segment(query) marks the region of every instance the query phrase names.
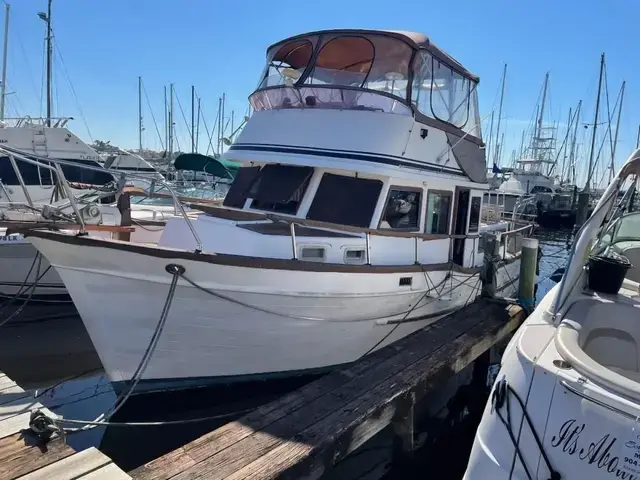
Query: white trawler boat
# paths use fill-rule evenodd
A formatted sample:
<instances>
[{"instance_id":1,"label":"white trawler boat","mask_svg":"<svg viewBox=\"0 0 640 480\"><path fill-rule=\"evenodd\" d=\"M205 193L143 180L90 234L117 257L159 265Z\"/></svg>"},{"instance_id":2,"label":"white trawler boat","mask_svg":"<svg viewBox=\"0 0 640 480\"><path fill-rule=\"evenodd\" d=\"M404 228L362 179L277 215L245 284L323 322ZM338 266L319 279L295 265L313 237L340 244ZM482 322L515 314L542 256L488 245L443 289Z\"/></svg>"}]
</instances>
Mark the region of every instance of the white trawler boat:
<instances>
[{"instance_id":1,"label":"white trawler boat","mask_svg":"<svg viewBox=\"0 0 640 480\"><path fill-rule=\"evenodd\" d=\"M488 188L476 93L478 78L420 34L369 30L331 30L300 35L278 42L267 50L267 64L257 90L249 97L255 112L225 158L243 163L221 208L204 208L198 219L170 218L157 245L143 245L40 230L29 232L28 239L51 261L64 281L80 313L108 375L116 386L141 379L137 391L198 386L216 382L313 371L351 362L414 331L473 300L480 290L479 272L483 259L479 217L483 192ZM504 268L499 269L499 281L508 296L517 278L520 258L505 249ZM140 370L141 360L156 341L156 346L147 367ZM159 322L167 297L172 299L165 323ZM491 228L506 230L506 223Z\"/></svg>"},{"instance_id":2,"label":"white trawler boat","mask_svg":"<svg viewBox=\"0 0 640 480\"><path fill-rule=\"evenodd\" d=\"M609 478L640 479L640 213L636 200L640 167L640 150L636 150L602 196L592 215L577 236L563 281L548 293L509 343L502 359L502 366L478 430L464 479L604 479ZM621 201L619 192L625 192Z\"/></svg>"}]
</instances>

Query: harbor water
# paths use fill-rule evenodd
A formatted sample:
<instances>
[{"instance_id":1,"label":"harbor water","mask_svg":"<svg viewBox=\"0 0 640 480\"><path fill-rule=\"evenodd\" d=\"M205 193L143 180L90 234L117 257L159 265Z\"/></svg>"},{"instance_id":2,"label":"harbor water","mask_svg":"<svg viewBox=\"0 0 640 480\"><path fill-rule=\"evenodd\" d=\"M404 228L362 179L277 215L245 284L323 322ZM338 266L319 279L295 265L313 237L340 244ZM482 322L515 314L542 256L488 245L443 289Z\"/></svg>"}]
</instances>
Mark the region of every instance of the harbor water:
<instances>
[{"instance_id":1,"label":"harbor water","mask_svg":"<svg viewBox=\"0 0 640 480\"><path fill-rule=\"evenodd\" d=\"M63 303L51 305L29 305L10 323L0 328L0 369L25 389L37 389L38 400L52 411L67 418L93 420L114 405L116 395L104 373L90 339L72 305ZM122 425L95 428L69 435L66 440L77 452L95 445L123 469L127 471L166 453L234 419L259 406L301 386L317 377L300 378L194 390L190 391L132 396L112 420ZM429 447L417 453L414 460L400 471L392 471L387 478L423 478L426 471L438 479L458 479L462 477L479 417L478 412L470 412L454 429L442 429L440 437L428 442ZM542 252L536 298L540 300L555 284L552 274L566 263L571 240L570 231L538 231L536 235L540 242ZM207 420L158 426L133 426L124 424L132 422L175 422L203 418ZM17 307L10 305L0 312L0 319ZM478 398L478 404L483 405L487 398ZM453 450L456 457L445 461Z\"/></svg>"}]
</instances>

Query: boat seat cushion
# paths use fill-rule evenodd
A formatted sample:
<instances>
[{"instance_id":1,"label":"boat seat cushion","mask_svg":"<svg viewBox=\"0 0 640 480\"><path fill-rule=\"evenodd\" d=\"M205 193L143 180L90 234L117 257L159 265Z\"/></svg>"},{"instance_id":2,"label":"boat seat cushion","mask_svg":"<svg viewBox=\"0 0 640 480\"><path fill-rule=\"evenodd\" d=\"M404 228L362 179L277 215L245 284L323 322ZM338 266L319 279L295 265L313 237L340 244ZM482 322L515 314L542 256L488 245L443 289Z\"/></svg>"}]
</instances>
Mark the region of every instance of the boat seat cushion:
<instances>
[{"instance_id":1,"label":"boat seat cushion","mask_svg":"<svg viewBox=\"0 0 640 480\"><path fill-rule=\"evenodd\" d=\"M558 328L555 342L559 353L578 371L594 381L617 391L628 397L640 398L640 301L617 294L615 301L599 297L577 301L565 315Z\"/></svg>"}]
</instances>

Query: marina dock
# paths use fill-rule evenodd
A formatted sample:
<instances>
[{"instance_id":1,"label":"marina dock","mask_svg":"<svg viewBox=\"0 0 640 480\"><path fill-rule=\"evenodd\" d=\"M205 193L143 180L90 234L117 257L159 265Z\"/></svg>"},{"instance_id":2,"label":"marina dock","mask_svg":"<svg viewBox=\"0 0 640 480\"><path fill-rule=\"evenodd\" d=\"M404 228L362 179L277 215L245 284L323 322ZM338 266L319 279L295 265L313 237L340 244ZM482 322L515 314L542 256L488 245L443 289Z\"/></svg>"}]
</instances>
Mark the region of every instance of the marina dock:
<instances>
[{"instance_id":1,"label":"marina dock","mask_svg":"<svg viewBox=\"0 0 640 480\"><path fill-rule=\"evenodd\" d=\"M496 300L478 299L470 305L383 349L259 408L240 418L130 472L133 480L159 480L192 478L223 479L318 478L338 468L340 462L385 429L391 429L394 435L395 457L410 455L417 448L418 436L415 427L421 409L420 402L431 398L453 378L483 356L481 381L486 382L486 369L490 350L510 337L525 318L525 313L520 307ZM378 477L372 475L366 478L380 478L386 469L381 464Z\"/></svg>"},{"instance_id":2,"label":"marina dock","mask_svg":"<svg viewBox=\"0 0 640 480\"><path fill-rule=\"evenodd\" d=\"M40 410L50 416L56 416L38 402L33 392L24 390L5 374L0 371L0 478L4 480L20 479L25 480L69 480L73 479L100 480L126 480L131 478L94 446L78 453L66 444L63 438L55 437L45 444L29 429L29 422L32 411Z\"/></svg>"}]
</instances>

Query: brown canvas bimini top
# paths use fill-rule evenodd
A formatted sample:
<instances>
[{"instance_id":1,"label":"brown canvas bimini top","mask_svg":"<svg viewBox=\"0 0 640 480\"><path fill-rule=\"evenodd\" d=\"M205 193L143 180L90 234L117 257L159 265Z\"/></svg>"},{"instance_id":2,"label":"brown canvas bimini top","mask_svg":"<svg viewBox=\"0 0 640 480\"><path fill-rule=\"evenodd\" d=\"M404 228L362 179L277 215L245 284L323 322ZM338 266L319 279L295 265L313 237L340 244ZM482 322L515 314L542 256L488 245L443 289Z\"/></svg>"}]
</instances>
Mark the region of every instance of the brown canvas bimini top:
<instances>
[{"instance_id":1,"label":"brown canvas bimini top","mask_svg":"<svg viewBox=\"0 0 640 480\"><path fill-rule=\"evenodd\" d=\"M387 30L351 29L336 29L332 30L327 30L308 32L290 37L277 42L268 47L267 51L288 42L303 38L325 34L333 35L337 34L354 35L379 35L393 37L403 41L416 50L426 50L439 60L445 63L457 71L461 74L475 82L479 82L479 77L469 71L455 59L435 45L426 35L415 32Z\"/></svg>"}]
</instances>

